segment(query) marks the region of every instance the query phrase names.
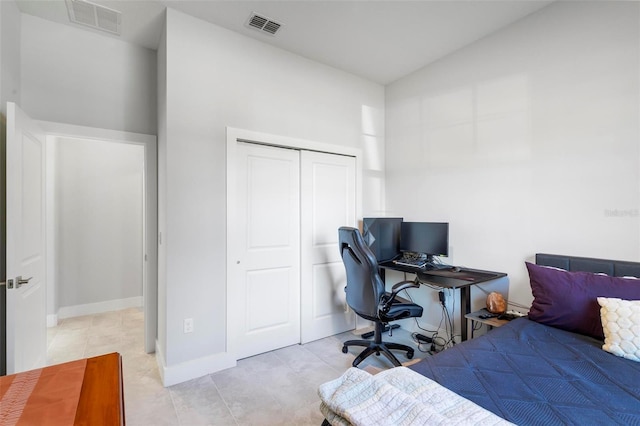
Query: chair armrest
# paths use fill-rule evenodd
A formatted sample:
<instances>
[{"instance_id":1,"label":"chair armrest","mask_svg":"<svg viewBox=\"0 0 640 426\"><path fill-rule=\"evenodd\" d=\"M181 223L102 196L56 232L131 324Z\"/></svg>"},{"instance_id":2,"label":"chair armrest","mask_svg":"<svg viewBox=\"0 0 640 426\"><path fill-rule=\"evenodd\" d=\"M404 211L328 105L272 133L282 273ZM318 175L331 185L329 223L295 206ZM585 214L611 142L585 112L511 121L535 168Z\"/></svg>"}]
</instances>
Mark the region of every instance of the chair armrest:
<instances>
[{"instance_id":1,"label":"chair armrest","mask_svg":"<svg viewBox=\"0 0 640 426\"><path fill-rule=\"evenodd\" d=\"M408 288L419 288L420 284L417 278L413 280L407 280L399 282L393 285L391 294L387 299L386 296L380 304L379 308L382 312L387 313L396 297L399 292Z\"/></svg>"},{"instance_id":2,"label":"chair armrest","mask_svg":"<svg viewBox=\"0 0 640 426\"><path fill-rule=\"evenodd\" d=\"M420 285L416 278L413 280L408 280L402 281L397 283L392 286L392 294L394 298L397 293L407 288L419 288Z\"/></svg>"}]
</instances>

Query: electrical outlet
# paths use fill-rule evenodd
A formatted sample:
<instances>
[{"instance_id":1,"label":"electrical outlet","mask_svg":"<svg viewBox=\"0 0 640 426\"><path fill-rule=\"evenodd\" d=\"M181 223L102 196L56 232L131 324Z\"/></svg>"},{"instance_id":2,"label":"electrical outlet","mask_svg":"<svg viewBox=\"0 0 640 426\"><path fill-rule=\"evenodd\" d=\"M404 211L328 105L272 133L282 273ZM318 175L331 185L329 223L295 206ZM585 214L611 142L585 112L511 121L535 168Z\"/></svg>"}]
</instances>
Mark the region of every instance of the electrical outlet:
<instances>
[{"instance_id":1,"label":"electrical outlet","mask_svg":"<svg viewBox=\"0 0 640 426\"><path fill-rule=\"evenodd\" d=\"M185 334L188 333L192 333L194 330L194 323L193 318L185 318L183 324L183 331Z\"/></svg>"}]
</instances>

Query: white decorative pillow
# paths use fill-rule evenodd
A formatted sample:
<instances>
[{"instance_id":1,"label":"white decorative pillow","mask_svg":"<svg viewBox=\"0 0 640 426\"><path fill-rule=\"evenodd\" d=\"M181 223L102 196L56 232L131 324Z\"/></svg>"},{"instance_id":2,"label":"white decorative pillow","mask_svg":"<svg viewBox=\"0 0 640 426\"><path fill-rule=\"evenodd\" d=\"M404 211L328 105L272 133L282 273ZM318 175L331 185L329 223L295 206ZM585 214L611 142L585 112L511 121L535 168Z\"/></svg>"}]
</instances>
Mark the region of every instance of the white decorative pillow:
<instances>
[{"instance_id":1,"label":"white decorative pillow","mask_svg":"<svg viewBox=\"0 0 640 426\"><path fill-rule=\"evenodd\" d=\"M624 300L616 298L597 297L597 301L601 307L601 318L605 339L602 349L615 355L635 361L640 363L640 300Z\"/></svg>"}]
</instances>

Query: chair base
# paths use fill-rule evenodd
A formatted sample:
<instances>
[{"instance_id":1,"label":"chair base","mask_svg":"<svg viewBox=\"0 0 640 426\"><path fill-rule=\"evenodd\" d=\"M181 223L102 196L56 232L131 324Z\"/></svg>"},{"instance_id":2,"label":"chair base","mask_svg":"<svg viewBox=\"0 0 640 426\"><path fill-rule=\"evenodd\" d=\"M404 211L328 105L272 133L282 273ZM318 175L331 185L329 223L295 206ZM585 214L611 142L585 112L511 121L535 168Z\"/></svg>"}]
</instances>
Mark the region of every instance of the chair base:
<instances>
[{"instance_id":1,"label":"chair base","mask_svg":"<svg viewBox=\"0 0 640 426\"><path fill-rule=\"evenodd\" d=\"M387 332L387 331L395 329L400 328L400 325L396 324L391 325L385 324L384 327L383 332ZM374 336L375 332L376 331L371 331L364 333L360 336L364 339L368 339Z\"/></svg>"},{"instance_id":2,"label":"chair base","mask_svg":"<svg viewBox=\"0 0 640 426\"><path fill-rule=\"evenodd\" d=\"M392 350L399 350L406 351L409 359L413 358L414 353L414 349L406 345L395 343L382 341L382 332L384 328L384 324L380 323L376 323L374 334L374 340L350 340L343 343L342 353L348 353L348 346L360 346L365 348L355 359L352 364L353 367L357 367L359 363L374 353L379 356L381 353L387 357L395 367L402 365L391 351Z\"/></svg>"}]
</instances>

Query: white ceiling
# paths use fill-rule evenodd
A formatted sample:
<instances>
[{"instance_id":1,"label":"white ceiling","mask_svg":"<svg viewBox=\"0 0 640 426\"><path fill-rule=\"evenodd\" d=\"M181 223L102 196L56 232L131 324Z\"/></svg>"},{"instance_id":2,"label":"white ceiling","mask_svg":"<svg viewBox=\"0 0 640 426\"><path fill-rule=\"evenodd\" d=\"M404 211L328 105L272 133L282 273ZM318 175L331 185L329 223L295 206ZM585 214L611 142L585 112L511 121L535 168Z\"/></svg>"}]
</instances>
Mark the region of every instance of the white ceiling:
<instances>
[{"instance_id":1,"label":"white ceiling","mask_svg":"<svg viewBox=\"0 0 640 426\"><path fill-rule=\"evenodd\" d=\"M388 84L548 5L552 1L522 0L428 0L396 1L290 0L283 1L191 0L90 0L96 3L122 12L122 40L153 49L157 48L165 8L169 7L308 58L382 84ZM22 12L57 22L77 26L70 23L64 0L15 0ZM284 24L276 36L272 36L244 26L252 11ZM106 37L118 37L102 32Z\"/></svg>"}]
</instances>

